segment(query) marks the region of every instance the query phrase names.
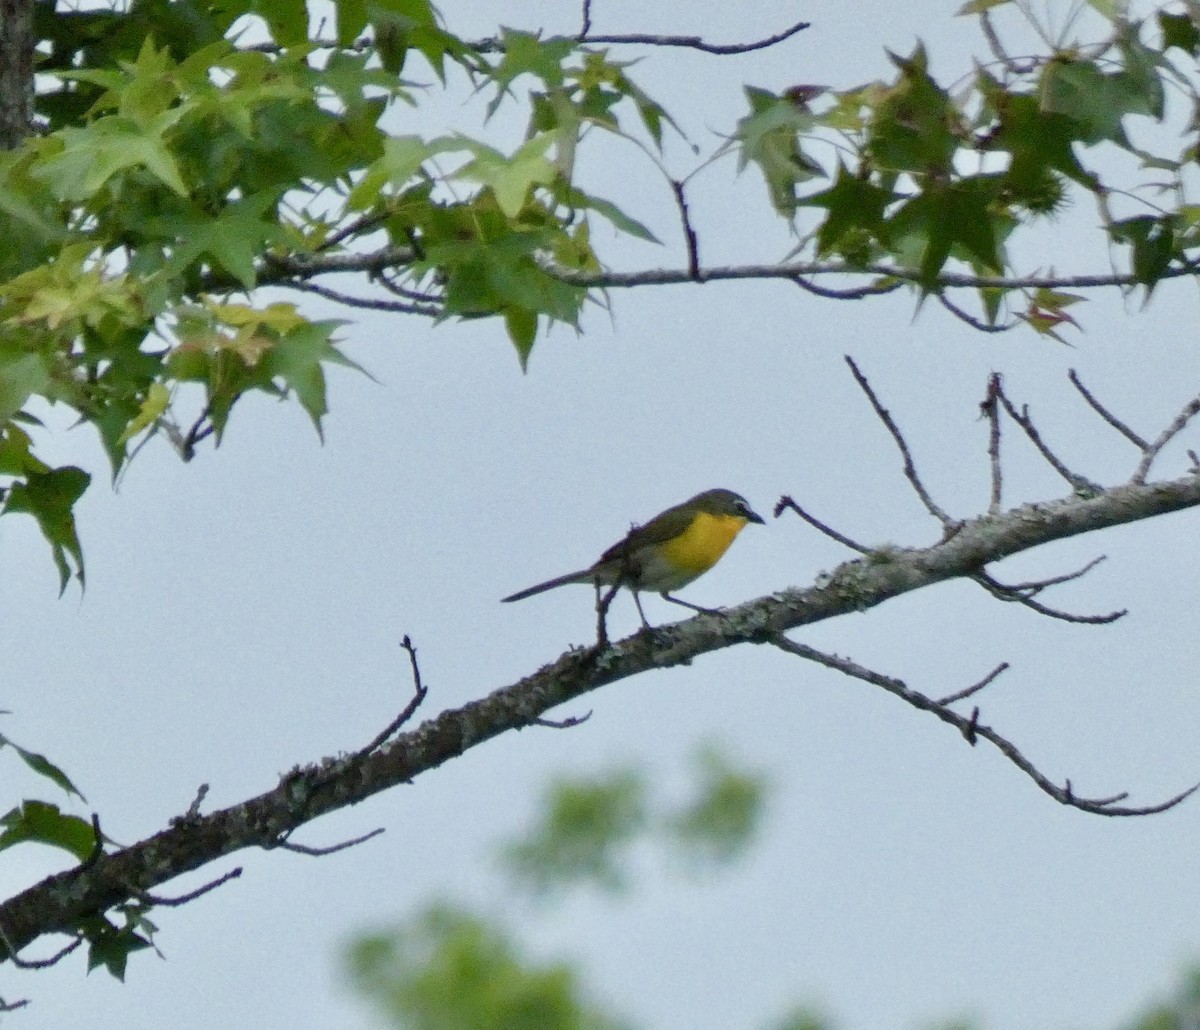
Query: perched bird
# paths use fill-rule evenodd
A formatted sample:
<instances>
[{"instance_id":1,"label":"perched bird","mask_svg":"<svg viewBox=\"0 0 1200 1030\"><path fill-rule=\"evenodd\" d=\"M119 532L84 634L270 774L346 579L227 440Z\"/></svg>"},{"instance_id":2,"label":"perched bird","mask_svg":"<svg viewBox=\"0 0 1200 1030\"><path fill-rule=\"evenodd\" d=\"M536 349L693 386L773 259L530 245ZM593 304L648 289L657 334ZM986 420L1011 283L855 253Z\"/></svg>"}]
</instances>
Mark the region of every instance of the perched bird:
<instances>
[{"instance_id":1,"label":"perched bird","mask_svg":"<svg viewBox=\"0 0 1200 1030\"><path fill-rule=\"evenodd\" d=\"M667 601L702 612L710 610L672 596L671 592L690 583L715 565L744 526L750 522L763 524L764 520L753 511L745 499L733 491L718 488L705 491L682 503L664 511L643 525L635 525L622 540L604 552L592 566L541 583L503 598L503 602L512 602L567 584L589 584L627 587L632 593L644 626L649 627L640 603L639 591L656 591Z\"/></svg>"}]
</instances>

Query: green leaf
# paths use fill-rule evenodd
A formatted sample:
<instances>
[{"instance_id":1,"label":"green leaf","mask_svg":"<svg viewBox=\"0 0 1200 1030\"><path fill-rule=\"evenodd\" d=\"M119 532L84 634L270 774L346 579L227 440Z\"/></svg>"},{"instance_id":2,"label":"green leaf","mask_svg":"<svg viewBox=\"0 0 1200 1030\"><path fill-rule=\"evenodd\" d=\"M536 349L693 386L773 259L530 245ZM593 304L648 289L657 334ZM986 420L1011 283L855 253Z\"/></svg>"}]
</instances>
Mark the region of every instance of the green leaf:
<instances>
[{"instance_id":1,"label":"green leaf","mask_svg":"<svg viewBox=\"0 0 1200 1030\"><path fill-rule=\"evenodd\" d=\"M569 39L559 38L543 40L530 33L504 28L501 32L501 44L503 55L497 66L491 70L490 77L496 88L496 94L486 107L489 120L499 107L514 81L524 75L533 75L549 87L560 87L564 80L562 64L575 51L575 43Z\"/></svg>"},{"instance_id":2,"label":"green leaf","mask_svg":"<svg viewBox=\"0 0 1200 1030\"><path fill-rule=\"evenodd\" d=\"M102 966L118 981L124 981L128 958L133 953L152 947L151 942L130 927L120 929L108 923L104 928L97 931L85 932L89 941L88 964L88 973Z\"/></svg>"},{"instance_id":3,"label":"green leaf","mask_svg":"<svg viewBox=\"0 0 1200 1030\"><path fill-rule=\"evenodd\" d=\"M532 188L537 185L547 185L555 180L557 173L555 165L543 155L555 139L554 134L542 133L527 141L510 157L482 144L471 142L470 147L476 157L457 172L455 177L479 182L491 189L502 212L511 219L519 215Z\"/></svg>"},{"instance_id":4,"label":"green leaf","mask_svg":"<svg viewBox=\"0 0 1200 1030\"><path fill-rule=\"evenodd\" d=\"M1195 56L1200 49L1200 30L1190 14L1173 14L1159 11L1157 16L1163 39L1163 50L1175 47L1181 49L1191 56Z\"/></svg>"},{"instance_id":5,"label":"green leaf","mask_svg":"<svg viewBox=\"0 0 1200 1030\"><path fill-rule=\"evenodd\" d=\"M2 734L0 734L0 748L7 746L12 748L32 771L53 782L69 795L74 795L82 800L86 800L82 794L59 767L47 759L44 755L24 749Z\"/></svg>"},{"instance_id":6,"label":"green leaf","mask_svg":"<svg viewBox=\"0 0 1200 1030\"><path fill-rule=\"evenodd\" d=\"M998 228L999 216L991 209L997 194L999 181L997 177L978 176L936 187L932 186L901 206L889 223L890 246L899 256L915 250L923 284L926 288L934 286L938 274L952 254L967 260L996 275L1003 270Z\"/></svg>"},{"instance_id":7,"label":"green leaf","mask_svg":"<svg viewBox=\"0 0 1200 1030\"><path fill-rule=\"evenodd\" d=\"M133 121L116 115L97 120L84 128L65 128L52 141L62 145L34 167L34 175L45 180L59 199L77 202L93 196L114 176L129 169L143 167L180 196L187 196L189 191L169 150L156 133L147 134Z\"/></svg>"},{"instance_id":8,"label":"green leaf","mask_svg":"<svg viewBox=\"0 0 1200 1030\"><path fill-rule=\"evenodd\" d=\"M47 361L40 353L32 352L5 340L0 340L0 425L23 407L31 396L44 393L49 384L50 374Z\"/></svg>"},{"instance_id":9,"label":"green leaf","mask_svg":"<svg viewBox=\"0 0 1200 1030\"><path fill-rule=\"evenodd\" d=\"M738 121L734 137L741 145L738 162L739 171L751 162L758 166L766 181L772 205L777 212L786 217L793 215L797 202L797 185L823 174L823 169L804 154L800 146L800 133L811 130L815 120L805 106L786 96L780 96L758 87L746 86L745 92L752 113Z\"/></svg>"},{"instance_id":10,"label":"green leaf","mask_svg":"<svg viewBox=\"0 0 1200 1030\"><path fill-rule=\"evenodd\" d=\"M645 781L638 772L624 769L598 778L559 779L550 785L543 802L545 814L541 824L503 850L503 862L518 885L538 896L578 882L589 882L609 890L619 890L627 884L618 855L635 840L647 822Z\"/></svg>"},{"instance_id":11,"label":"green leaf","mask_svg":"<svg viewBox=\"0 0 1200 1030\"><path fill-rule=\"evenodd\" d=\"M319 436L323 438L322 419L327 412L325 375L322 367L324 363L333 363L363 371L360 367L337 350L330 341L330 337L342 323L334 320L319 322L305 323L281 335L279 339L263 356L262 371L264 375L282 380L288 389L292 390L310 417Z\"/></svg>"},{"instance_id":12,"label":"green leaf","mask_svg":"<svg viewBox=\"0 0 1200 1030\"><path fill-rule=\"evenodd\" d=\"M1022 196L1039 193L1055 170L1090 190L1098 188L1098 179L1081 166L1073 150L1073 144L1080 136L1080 124L1065 115L1044 110L1038 98L1031 94L1011 93L982 72L978 81L980 90L999 123L993 134L993 149L1011 154L1010 166L1003 178L1015 194Z\"/></svg>"},{"instance_id":13,"label":"green leaf","mask_svg":"<svg viewBox=\"0 0 1200 1030\"><path fill-rule=\"evenodd\" d=\"M339 44L346 48L356 41L368 24L367 7L366 0L337 0L336 7L336 30Z\"/></svg>"},{"instance_id":14,"label":"green leaf","mask_svg":"<svg viewBox=\"0 0 1200 1030\"><path fill-rule=\"evenodd\" d=\"M9 489L2 513L21 512L34 516L44 536L51 546L54 560L60 576L60 592L64 592L72 574L72 568L82 587L85 581L82 551L76 532L74 516L74 505L90 483L91 476L73 465L43 472L27 471L24 482L14 482Z\"/></svg>"},{"instance_id":15,"label":"green leaf","mask_svg":"<svg viewBox=\"0 0 1200 1030\"><path fill-rule=\"evenodd\" d=\"M969 0L956 12L956 16L978 15L989 11L995 8L1012 2L1012 0Z\"/></svg>"},{"instance_id":16,"label":"green leaf","mask_svg":"<svg viewBox=\"0 0 1200 1030\"><path fill-rule=\"evenodd\" d=\"M179 242L166 267L167 274L178 275L202 255L208 255L219 269L226 272L247 289L253 288L257 280L256 262L269 245L286 239L286 232L279 223L276 210L277 198L273 192L265 192L237 200L225 207L213 218L194 206L186 217L167 217L158 222L163 231L177 238Z\"/></svg>"},{"instance_id":17,"label":"green leaf","mask_svg":"<svg viewBox=\"0 0 1200 1030\"><path fill-rule=\"evenodd\" d=\"M156 382L151 384L135 418L131 420L119 437L118 442L123 444L143 430L154 424L167 408L170 400L170 392L164 384Z\"/></svg>"},{"instance_id":18,"label":"green leaf","mask_svg":"<svg viewBox=\"0 0 1200 1030\"><path fill-rule=\"evenodd\" d=\"M698 784L696 798L668 819L668 827L690 862L713 865L725 865L740 856L750 844L758 831L763 818L766 784L763 775L737 769L714 745L700 749L696 757Z\"/></svg>"},{"instance_id":19,"label":"green leaf","mask_svg":"<svg viewBox=\"0 0 1200 1030\"><path fill-rule=\"evenodd\" d=\"M1130 146L1123 125L1124 118L1131 114L1143 114L1161 118L1164 104L1162 86L1154 68L1147 65L1145 49L1127 42L1125 47L1127 66L1133 70L1114 73L1105 72L1095 63L1077 60L1055 59L1046 66L1040 85L1042 109L1071 119L1079 127L1072 135L1088 145L1109 139L1124 147Z\"/></svg>"},{"instance_id":20,"label":"green leaf","mask_svg":"<svg viewBox=\"0 0 1200 1030\"><path fill-rule=\"evenodd\" d=\"M896 198L894 193L852 173L842 165L833 185L828 189L800 200L799 205L827 208L828 214L817 230L817 252L821 256L835 251L854 263L864 264L872 258L869 242L886 240L887 230L884 215L887 208Z\"/></svg>"},{"instance_id":21,"label":"green leaf","mask_svg":"<svg viewBox=\"0 0 1200 1030\"><path fill-rule=\"evenodd\" d=\"M615 1030L628 1024L618 1023L589 1003L571 962L531 962L503 928L449 904L434 904L390 931L371 933L357 941L346 957L352 980L379 1006L384 1025L429 1030Z\"/></svg>"},{"instance_id":22,"label":"green leaf","mask_svg":"<svg viewBox=\"0 0 1200 1030\"><path fill-rule=\"evenodd\" d=\"M867 147L873 161L880 169L890 172L908 171L943 176L951 170L953 159L965 134L958 111L947 93L928 75L925 49L919 44L909 58L888 54L900 71L899 80L876 101L869 127Z\"/></svg>"},{"instance_id":23,"label":"green leaf","mask_svg":"<svg viewBox=\"0 0 1200 1030\"><path fill-rule=\"evenodd\" d=\"M19 808L12 809L0 819L0 851L22 843L35 842L65 850L81 862L92 856L97 844L95 831L89 822L77 816L63 814L56 805L36 800L25 800Z\"/></svg>"},{"instance_id":24,"label":"green leaf","mask_svg":"<svg viewBox=\"0 0 1200 1030\"><path fill-rule=\"evenodd\" d=\"M504 320L509 337L517 351L522 370L526 372L529 356L536 338L538 323L536 312L510 306L504 310Z\"/></svg>"},{"instance_id":25,"label":"green leaf","mask_svg":"<svg viewBox=\"0 0 1200 1030\"><path fill-rule=\"evenodd\" d=\"M284 46L293 46L307 41L308 31L308 14L306 0L253 0L252 10L266 21L272 37L276 42Z\"/></svg>"},{"instance_id":26,"label":"green leaf","mask_svg":"<svg viewBox=\"0 0 1200 1030\"><path fill-rule=\"evenodd\" d=\"M594 210L608 221L618 230L646 242L661 245L661 242L647 226L623 212L619 207L606 199L576 191L575 195L582 197L584 206Z\"/></svg>"},{"instance_id":27,"label":"green leaf","mask_svg":"<svg viewBox=\"0 0 1200 1030\"><path fill-rule=\"evenodd\" d=\"M1132 248L1131 269L1134 279L1147 287L1147 299L1153 292L1154 288L1168 270L1179 251L1178 229L1179 221L1175 215L1153 216L1146 215L1115 222L1110 227L1111 238L1116 242L1127 244Z\"/></svg>"}]
</instances>

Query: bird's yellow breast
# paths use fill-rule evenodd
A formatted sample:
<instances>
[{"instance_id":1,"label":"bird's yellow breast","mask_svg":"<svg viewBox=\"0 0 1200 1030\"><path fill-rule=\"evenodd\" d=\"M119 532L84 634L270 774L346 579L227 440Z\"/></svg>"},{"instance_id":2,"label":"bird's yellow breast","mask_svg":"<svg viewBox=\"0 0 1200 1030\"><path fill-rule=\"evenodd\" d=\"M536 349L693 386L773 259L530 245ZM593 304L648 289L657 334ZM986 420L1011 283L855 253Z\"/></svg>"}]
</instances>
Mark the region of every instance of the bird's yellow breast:
<instances>
[{"instance_id":1,"label":"bird's yellow breast","mask_svg":"<svg viewBox=\"0 0 1200 1030\"><path fill-rule=\"evenodd\" d=\"M694 577L708 570L720 559L747 521L743 516L717 515L701 512L694 516L691 523L683 533L660 545L660 555L677 570L690 572Z\"/></svg>"}]
</instances>

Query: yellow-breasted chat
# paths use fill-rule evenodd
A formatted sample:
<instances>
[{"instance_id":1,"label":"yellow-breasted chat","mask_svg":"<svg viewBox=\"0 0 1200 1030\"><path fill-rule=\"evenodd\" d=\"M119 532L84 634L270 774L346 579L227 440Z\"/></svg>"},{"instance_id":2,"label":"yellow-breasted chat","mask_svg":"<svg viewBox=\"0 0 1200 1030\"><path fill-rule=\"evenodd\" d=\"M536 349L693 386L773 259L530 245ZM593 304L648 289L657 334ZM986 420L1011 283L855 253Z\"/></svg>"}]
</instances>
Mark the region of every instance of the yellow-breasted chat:
<instances>
[{"instance_id":1,"label":"yellow-breasted chat","mask_svg":"<svg viewBox=\"0 0 1200 1030\"><path fill-rule=\"evenodd\" d=\"M642 525L635 525L623 539L608 549L588 568L551 579L503 598L502 602L513 602L563 585L588 583L628 588L632 593L644 626L649 626L641 607L639 591L656 591L667 601L704 613L710 610L672 596L671 592L690 583L716 564L745 525L765 522L738 493L718 488L705 491L678 505L667 509Z\"/></svg>"}]
</instances>

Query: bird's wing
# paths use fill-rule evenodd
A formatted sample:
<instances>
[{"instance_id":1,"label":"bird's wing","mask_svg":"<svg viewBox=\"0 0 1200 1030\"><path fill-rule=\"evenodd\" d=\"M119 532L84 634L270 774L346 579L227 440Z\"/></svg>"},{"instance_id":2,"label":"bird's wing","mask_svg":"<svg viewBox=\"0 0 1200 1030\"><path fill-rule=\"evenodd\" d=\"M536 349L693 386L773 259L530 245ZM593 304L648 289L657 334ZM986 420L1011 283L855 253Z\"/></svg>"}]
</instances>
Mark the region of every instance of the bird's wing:
<instances>
[{"instance_id":1,"label":"bird's wing","mask_svg":"<svg viewBox=\"0 0 1200 1030\"><path fill-rule=\"evenodd\" d=\"M682 534L690 525L695 513L686 511L682 505L668 509L642 526L634 526L624 539L605 551L596 565L601 565L612 562L619 562L644 547L656 544L664 543Z\"/></svg>"}]
</instances>

